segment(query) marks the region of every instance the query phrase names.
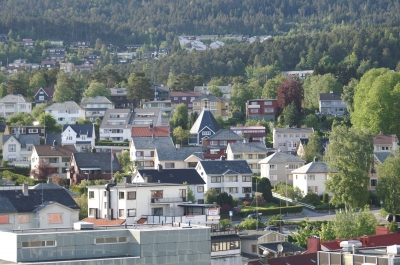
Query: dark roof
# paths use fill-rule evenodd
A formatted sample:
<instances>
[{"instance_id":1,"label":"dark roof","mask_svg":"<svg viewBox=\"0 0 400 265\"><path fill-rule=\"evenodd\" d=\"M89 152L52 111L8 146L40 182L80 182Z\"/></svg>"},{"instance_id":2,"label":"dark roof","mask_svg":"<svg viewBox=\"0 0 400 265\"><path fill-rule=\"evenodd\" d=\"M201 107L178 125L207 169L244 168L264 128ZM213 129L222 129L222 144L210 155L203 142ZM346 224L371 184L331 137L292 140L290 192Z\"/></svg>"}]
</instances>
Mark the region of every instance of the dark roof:
<instances>
[{"instance_id":1,"label":"dark roof","mask_svg":"<svg viewBox=\"0 0 400 265\"><path fill-rule=\"evenodd\" d=\"M188 147L174 148L168 147L166 148L158 148L156 149L158 158L160 161L173 160L183 161L191 155L193 154L201 159L205 159L202 151L202 147Z\"/></svg>"},{"instance_id":2,"label":"dark roof","mask_svg":"<svg viewBox=\"0 0 400 265\"><path fill-rule=\"evenodd\" d=\"M298 174L317 173L327 173L336 172L333 170L329 169L329 165L324 162L312 162L296 169L291 172L293 174Z\"/></svg>"},{"instance_id":3,"label":"dark roof","mask_svg":"<svg viewBox=\"0 0 400 265\"><path fill-rule=\"evenodd\" d=\"M134 145L136 149L144 149L163 148L175 148L171 137L153 137L155 138L149 137L132 137L132 140Z\"/></svg>"},{"instance_id":4,"label":"dark roof","mask_svg":"<svg viewBox=\"0 0 400 265\"><path fill-rule=\"evenodd\" d=\"M341 100L341 95L337 93L322 93L324 94L320 94L319 97L320 100Z\"/></svg>"},{"instance_id":5,"label":"dark roof","mask_svg":"<svg viewBox=\"0 0 400 265\"><path fill-rule=\"evenodd\" d=\"M221 97L217 97L211 94L203 94L195 98L192 102L205 100L214 101L223 101L223 102L227 101L226 99Z\"/></svg>"},{"instance_id":6,"label":"dark roof","mask_svg":"<svg viewBox=\"0 0 400 265\"><path fill-rule=\"evenodd\" d=\"M365 238L364 240L365 240L362 247L374 247L389 246L397 244L399 244L400 240L400 234L396 232L394 233L393 233L377 235L364 236L360 238L356 238L355 240L359 240ZM339 243L342 241L351 240L353 239L345 239L341 240L337 240L321 242L321 245L328 249L329 250L337 250L341 248Z\"/></svg>"},{"instance_id":7,"label":"dark roof","mask_svg":"<svg viewBox=\"0 0 400 265\"><path fill-rule=\"evenodd\" d=\"M220 130L220 126L211 112L212 111L207 110L203 110L195 122L190 130L191 135L192 134L196 134L198 133L206 127L207 127L215 133L219 131Z\"/></svg>"},{"instance_id":8,"label":"dark roof","mask_svg":"<svg viewBox=\"0 0 400 265\"><path fill-rule=\"evenodd\" d=\"M260 164L281 163L293 162L296 163L305 163L305 160L302 159L296 156L283 152L277 152L265 158L259 162Z\"/></svg>"},{"instance_id":9,"label":"dark roof","mask_svg":"<svg viewBox=\"0 0 400 265\"><path fill-rule=\"evenodd\" d=\"M93 131L93 124L64 124L63 127L62 132L63 132L69 127L77 133L77 137L80 137L81 134L87 135L87 137L92 137Z\"/></svg>"},{"instance_id":10,"label":"dark roof","mask_svg":"<svg viewBox=\"0 0 400 265\"><path fill-rule=\"evenodd\" d=\"M63 143L61 141L61 134L55 134L49 133L51 134L46 134L45 143L45 145L53 145L54 140L59 144Z\"/></svg>"},{"instance_id":11,"label":"dark roof","mask_svg":"<svg viewBox=\"0 0 400 265\"><path fill-rule=\"evenodd\" d=\"M382 163L388 158L386 157L393 156L393 154L389 152L374 152L374 155L377 160L381 163Z\"/></svg>"},{"instance_id":12,"label":"dark roof","mask_svg":"<svg viewBox=\"0 0 400 265\"><path fill-rule=\"evenodd\" d=\"M76 148L72 145L62 146L58 145L53 148L53 146L47 145L35 145L34 147L36 151L39 156L56 156L69 157L73 154L71 153L77 152Z\"/></svg>"},{"instance_id":13,"label":"dark roof","mask_svg":"<svg viewBox=\"0 0 400 265\"><path fill-rule=\"evenodd\" d=\"M307 250L301 247L285 241L281 242L265 243L259 245L260 248L264 248L270 251L277 253L278 251L278 246L280 243L283 247L283 251L282 252L284 253L300 251L304 251Z\"/></svg>"},{"instance_id":14,"label":"dark roof","mask_svg":"<svg viewBox=\"0 0 400 265\"><path fill-rule=\"evenodd\" d=\"M3 144L10 138L12 137L17 140L20 144L22 148L25 148L27 144L38 145L40 144L40 139L39 134L22 134L17 138L16 136L12 135L3 135L2 140L3 140Z\"/></svg>"},{"instance_id":15,"label":"dark roof","mask_svg":"<svg viewBox=\"0 0 400 265\"><path fill-rule=\"evenodd\" d=\"M221 129L213 135L207 138L208 141L215 140L227 140L225 141L232 140L243 140L243 137L242 137L234 132L230 130L222 129Z\"/></svg>"},{"instance_id":16,"label":"dark roof","mask_svg":"<svg viewBox=\"0 0 400 265\"><path fill-rule=\"evenodd\" d=\"M111 170L111 153L74 153L73 155L78 168L101 168L102 171L110 172ZM114 172L118 171L122 171L118 161L118 158L114 154L114 159L112 163Z\"/></svg>"},{"instance_id":17,"label":"dark roof","mask_svg":"<svg viewBox=\"0 0 400 265\"><path fill-rule=\"evenodd\" d=\"M206 174L225 174L228 172L234 172L237 174L252 174L252 171L247 162L248 161L242 160L216 160L212 161L199 161L199 162L203 168Z\"/></svg>"},{"instance_id":18,"label":"dark roof","mask_svg":"<svg viewBox=\"0 0 400 265\"><path fill-rule=\"evenodd\" d=\"M80 209L74 199L70 196L66 190L60 189L28 189L28 196L24 196L22 190L0 190L0 213L8 213L11 209L15 212L32 212L44 202L48 201L52 201L57 202L63 205L72 209L78 210Z\"/></svg>"},{"instance_id":19,"label":"dark roof","mask_svg":"<svg viewBox=\"0 0 400 265\"><path fill-rule=\"evenodd\" d=\"M202 178L195 169L164 169L160 171L154 169L152 170L138 170L139 174L143 177L143 174L146 174L146 178L147 177L151 176L151 183L158 183L159 180L161 184L162 183L166 183L183 184L185 181L188 185L201 184L206 184Z\"/></svg>"},{"instance_id":20,"label":"dark roof","mask_svg":"<svg viewBox=\"0 0 400 265\"><path fill-rule=\"evenodd\" d=\"M35 87L34 92L35 97L37 93L42 89L49 97L53 97L53 96L55 89L52 87L47 87L43 88L43 87L38 88L40 87L36 88Z\"/></svg>"},{"instance_id":21,"label":"dark roof","mask_svg":"<svg viewBox=\"0 0 400 265\"><path fill-rule=\"evenodd\" d=\"M270 265L286 265L290 264L295 265L295 264L308 265L316 265L318 262L317 253L308 253L306 254L298 255L273 258L269 259L268 261Z\"/></svg>"},{"instance_id":22,"label":"dark roof","mask_svg":"<svg viewBox=\"0 0 400 265\"><path fill-rule=\"evenodd\" d=\"M266 153L269 151L268 150L264 143L258 142L245 143L239 142L241 143L231 143L227 145L230 146L232 152L235 153L261 153Z\"/></svg>"},{"instance_id":23,"label":"dark roof","mask_svg":"<svg viewBox=\"0 0 400 265\"><path fill-rule=\"evenodd\" d=\"M4 121L0 121L0 132L4 132L6 127L6 123Z\"/></svg>"},{"instance_id":24,"label":"dark roof","mask_svg":"<svg viewBox=\"0 0 400 265\"><path fill-rule=\"evenodd\" d=\"M54 183L39 183L34 186L29 188L31 189L35 189L39 190L46 189L62 189L67 191L70 196L75 197L79 197L80 195Z\"/></svg>"}]
</instances>

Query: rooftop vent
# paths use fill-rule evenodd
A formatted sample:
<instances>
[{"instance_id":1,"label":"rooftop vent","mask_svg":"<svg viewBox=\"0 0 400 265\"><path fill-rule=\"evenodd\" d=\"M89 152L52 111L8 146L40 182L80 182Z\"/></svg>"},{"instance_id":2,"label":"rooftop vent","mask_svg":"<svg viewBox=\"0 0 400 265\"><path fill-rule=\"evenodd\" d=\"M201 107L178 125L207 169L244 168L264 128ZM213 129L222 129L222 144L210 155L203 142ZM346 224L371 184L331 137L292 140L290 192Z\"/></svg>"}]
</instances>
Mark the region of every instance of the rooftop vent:
<instances>
[{"instance_id":1,"label":"rooftop vent","mask_svg":"<svg viewBox=\"0 0 400 265\"><path fill-rule=\"evenodd\" d=\"M74 226L74 230L93 230L94 228L94 224L89 222L76 222L75 224L74 222L73 228Z\"/></svg>"}]
</instances>

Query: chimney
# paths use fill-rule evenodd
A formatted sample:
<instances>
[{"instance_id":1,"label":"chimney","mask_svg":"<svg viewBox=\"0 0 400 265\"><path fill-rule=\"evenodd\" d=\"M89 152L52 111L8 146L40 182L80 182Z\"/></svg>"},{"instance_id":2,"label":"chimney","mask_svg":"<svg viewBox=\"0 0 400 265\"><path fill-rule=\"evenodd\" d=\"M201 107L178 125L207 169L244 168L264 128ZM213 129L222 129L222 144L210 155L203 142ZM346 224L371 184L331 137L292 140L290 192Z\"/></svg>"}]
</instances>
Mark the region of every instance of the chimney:
<instances>
[{"instance_id":1,"label":"chimney","mask_svg":"<svg viewBox=\"0 0 400 265\"><path fill-rule=\"evenodd\" d=\"M245 137L243 140L243 144L246 144L247 143L247 139Z\"/></svg>"},{"instance_id":2,"label":"chimney","mask_svg":"<svg viewBox=\"0 0 400 265\"><path fill-rule=\"evenodd\" d=\"M318 162L318 158L315 156L313 160L313 162Z\"/></svg>"},{"instance_id":3,"label":"chimney","mask_svg":"<svg viewBox=\"0 0 400 265\"><path fill-rule=\"evenodd\" d=\"M390 233L389 228L388 226L376 226L376 235L381 235L388 234Z\"/></svg>"},{"instance_id":4,"label":"chimney","mask_svg":"<svg viewBox=\"0 0 400 265\"><path fill-rule=\"evenodd\" d=\"M176 149L180 149L180 144L176 144Z\"/></svg>"},{"instance_id":5,"label":"chimney","mask_svg":"<svg viewBox=\"0 0 400 265\"><path fill-rule=\"evenodd\" d=\"M112 216L111 199L111 194L110 187L115 187L117 185L115 177L111 182L105 185L105 189L107 192L108 197L107 200L108 201L107 206L107 220L111 221L112 220ZM118 196L117 194L116 196Z\"/></svg>"},{"instance_id":6,"label":"chimney","mask_svg":"<svg viewBox=\"0 0 400 265\"><path fill-rule=\"evenodd\" d=\"M57 146L57 141L55 140L53 140L53 147Z\"/></svg>"},{"instance_id":7,"label":"chimney","mask_svg":"<svg viewBox=\"0 0 400 265\"><path fill-rule=\"evenodd\" d=\"M158 171L161 172L163 171L163 168L161 164L158 164Z\"/></svg>"},{"instance_id":8,"label":"chimney","mask_svg":"<svg viewBox=\"0 0 400 265\"><path fill-rule=\"evenodd\" d=\"M155 134L153 132L152 137L153 140L155 138Z\"/></svg>"},{"instance_id":9,"label":"chimney","mask_svg":"<svg viewBox=\"0 0 400 265\"><path fill-rule=\"evenodd\" d=\"M22 191L24 196L29 196L29 193L28 184L24 183L23 185L22 183Z\"/></svg>"},{"instance_id":10,"label":"chimney","mask_svg":"<svg viewBox=\"0 0 400 265\"><path fill-rule=\"evenodd\" d=\"M319 237L309 237L307 240L307 253L315 253L319 251L321 251L321 242Z\"/></svg>"},{"instance_id":11,"label":"chimney","mask_svg":"<svg viewBox=\"0 0 400 265\"><path fill-rule=\"evenodd\" d=\"M226 160L225 159L225 156L221 156L220 159L222 161Z\"/></svg>"},{"instance_id":12,"label":"chimney","mask_svg":"<svg viewBox=\"0 0 400 265\"><path fill-rule=\"evenodd\" d=\"M52 177L49 177L47 181L48 184L51 184L52 182Z\"/></svg>"}]
</instances>

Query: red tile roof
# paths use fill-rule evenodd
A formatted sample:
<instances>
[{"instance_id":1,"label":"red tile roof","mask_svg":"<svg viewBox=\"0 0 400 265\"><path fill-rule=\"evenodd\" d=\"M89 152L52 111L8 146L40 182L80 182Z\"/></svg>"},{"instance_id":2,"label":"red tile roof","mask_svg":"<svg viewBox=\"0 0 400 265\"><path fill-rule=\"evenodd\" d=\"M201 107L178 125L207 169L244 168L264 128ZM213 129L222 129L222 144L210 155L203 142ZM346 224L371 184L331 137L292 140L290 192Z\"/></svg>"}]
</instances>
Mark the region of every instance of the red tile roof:
<instances>
[{"instance_id":1,"label":"red tile roof","mask_svg":"<svg viewBox=\"0 0 400 265\"><path fill-rule=\"evenodd\" d=\"M365 236L353 239L358 240L362 242L362 247L369 247L388 246L398 244L400 244L400 234L398 233L388 233L390 234L379 235ZM341 249L340 244L340 242L345 240L334 240L336 241L332 241L322 242L321 245L329 250L336 250Z\"/></svg>"},{"instance_id":2,"label":"red tile roof","mask_svg":"<svg viewBox=\"0 0 400 265\"><path fill-rule=\"evenodd\" d=\"M377 135L372 135L373 139L373 143L376 144L387 144L398 143L398 139L396 135L394 134L383 134L383 132L381 132Z\"/></svg>"},{"instance_id":3,"label":"red tile roof","mask_svg":"<svg viewBox=\"0 0 400 265\"><path fill-rule=\"evenodd\" d=\"M90 218L86 218L82 221L92 223L96 226L105 226L120 225L124 223L126 221L122 219L115 220L99 219Z\"/></svg>"},{"instance_id":4,"label":"red tile roof","mask_svg":"<svg viewBox=\"0 0 400 265\"><path fill-rule=\"evenodd\" d=\"M308 253L310 254L305 254L292 256L282 257L269 259L268 262L269 265L288 265L286 264L295 265L316 265L317 263L317 253Z\"/></svg>"},{"instance_id":5,"label":"red tile roof","mask_svg":"<svg viewBox=\"0 0 400 265\"><path fill-rule=\"evenodd\" d=\"M168 126L157 126L152 129L152 130L148 127L133 127L132 129L131 136L134 137L150 137L154 135L155 137L162 136L166 136L166 137L170 136L170 127Z\"/></svg>"}]
</instances>

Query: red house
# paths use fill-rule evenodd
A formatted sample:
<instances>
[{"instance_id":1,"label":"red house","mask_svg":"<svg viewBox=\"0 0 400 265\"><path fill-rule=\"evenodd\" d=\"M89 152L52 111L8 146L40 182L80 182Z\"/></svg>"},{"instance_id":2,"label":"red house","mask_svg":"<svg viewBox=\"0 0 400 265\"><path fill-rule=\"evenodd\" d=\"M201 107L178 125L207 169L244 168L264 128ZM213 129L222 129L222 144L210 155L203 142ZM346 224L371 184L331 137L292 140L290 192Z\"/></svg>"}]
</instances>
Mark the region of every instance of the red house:
<instances>
[{"instance_id":1,"label":"red house","mask_svg":"<svg viewBox=\"0 0 400 265\"><path fill-rule=\"evenodd\" d=\"M179 105L177 104L183 103L187 106L190 111L193 107L192 102L196 97L200 96L200 92L196 91L175 91L170 93L170 97L171 101L174 105Z\"/></svg>"},{"instance_id":2,"label":"red house","mask_svg":"<svg viewBox=\"0 0 400 265\"><path fill-rule=\"evenodd\" d=\"M251 99L246 102L246 117L250 119L264 119L267 121L275 121L276 119L276 115L277 115L279 111L277 99Z\"/></svg>"},{"instance_id":3,"label":"red house","mask_svg":"<svg viewBox=\"0 0 400 265\"><path fill-rule=\"evenodd\" d=\"M226 149L229 143L233 143L242 142L244 139L239 135L230 130L224 130L222 129L218 131L218 132L211 136L205 139L203 139L203 146L205 150L204 157L207 160L212 159L210 160L220 159L221 155L226 157Z\"/></svg>"}]
</instances>

